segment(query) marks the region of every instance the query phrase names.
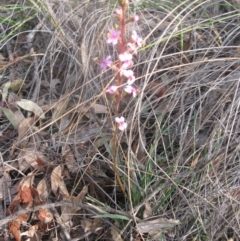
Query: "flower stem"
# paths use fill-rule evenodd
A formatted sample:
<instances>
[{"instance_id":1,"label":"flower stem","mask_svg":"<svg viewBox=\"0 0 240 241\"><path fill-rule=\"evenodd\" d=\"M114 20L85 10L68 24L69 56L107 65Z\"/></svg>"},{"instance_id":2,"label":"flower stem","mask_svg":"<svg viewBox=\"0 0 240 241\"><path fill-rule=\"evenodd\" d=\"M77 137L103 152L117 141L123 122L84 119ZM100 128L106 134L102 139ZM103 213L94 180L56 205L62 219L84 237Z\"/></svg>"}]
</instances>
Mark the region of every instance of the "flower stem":
<instances>
[{"instance_id":1,"label":"flower stem","mask_svg":"<svg viewBox=\"0 0 240 241\"><path fill-rule=\"evenodd\" d=\"M116 122L115 127L115 128L113 140L113 147L112 152L113 150L113 164L114 170L116 177L118 183L121 189L125 196L125 197L129 197L128 196L125 190L124 185L121 180L117 166L117 147L118 143L117 142L118 129L118 125ZM119 45L119 54L121 54L124 52L125 42L124 38L125 28L125 9L126 8L122 7L121 30ZM117 97L115 103L115 118L118 117L119 111L119 105L122 98L122 92L118 89L117 93ZM122 82L122 77L120 71L117 72L117 85L120 86L121 86ZM121 61L118 61L118 69L120 70L122 65Z\"/></svg>"}]
</instances>

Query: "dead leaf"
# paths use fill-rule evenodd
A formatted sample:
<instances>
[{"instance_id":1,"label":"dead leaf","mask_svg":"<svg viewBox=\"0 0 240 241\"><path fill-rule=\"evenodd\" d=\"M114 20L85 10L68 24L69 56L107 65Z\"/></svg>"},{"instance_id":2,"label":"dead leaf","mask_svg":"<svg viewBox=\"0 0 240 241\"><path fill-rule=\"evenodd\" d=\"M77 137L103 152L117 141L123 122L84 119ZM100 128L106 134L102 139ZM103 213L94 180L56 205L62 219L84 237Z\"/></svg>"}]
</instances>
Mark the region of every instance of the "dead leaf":
<instances>
[{"instance_id":1,"label":"dead leaf","mask_svg":"<svg viewBox=\"0 0 240 241\"><path fill-rule=\"evenodd\" d=\"M36 236L36 233L38 229L38 224L36 224L32 226L26 231L21 233L20 235L22 236L26 235L24 236L33 237L35 234Z\"/></svg>"},{"instance_id":2,"label":"dead leaf","mask_svg":"<svg viewBox=\"0 0 240 241\"><path fill-rule=\"evenodd\" d=\"M80 211L80 208L78 204L82 203L82 201L88 192L88 186L84 186L80 193L76 197L72 196L66 197L65 199L71 202L72 202L73 205L71 207L67 207L64 209L69 208L68 213L69 214L75 214L79 209Z\"/></svg>"},{"instance_id":3,"label":"dead leaf","mask_svg":"<svg viewBox=\"0 0 240 241\"><path fill-rule=\"evenodd\" d=\"M16 240L17 241L21 241L20 230L20 223L17 222L17 221L13 221L8 224L9 230L12 234Z\"/></svg>"},{"instance_id":4,"label":"dead leaf","mask_svg":"<svg viewBox=\"0 0 240 241\"><path fill-rule=\"evenodd\" d=\"M152 210L150 204L147 202L145 205L145 209L143 213L143 217L144 219L148 218L152 216Z\"/></svg>"},{"instance_id":5,"label":"dead leaf","mask_svg":"<svg viewBox=\"0 0 240 241\"><path fill-rule=\"evenodd\" d=\"M20 141L26 134L28 130L31 130L31 127L34 122L34 119L31 117L27 118L24 118L20 123L18 127L18 141Z\"/></svg>"},{"instance_id":6,"label":"dead leaf","mask_svg":"<svg viewBox=\"0 0 240 241\"><path fill-rule=\"evenodd\" d=\"M23 178L19 184L19 188L18 188L20 200L21 200L21 203L28 204L32 204L36 196L38 196L38 193L36 189L32 187L33 185L34 177L33 173L29 173L28 176Z\"/></svg>"},{"instance_id":7,"label":"dead leaf","mask_svg":"<svg viewBox=\"0 0 240 241\"><path fill-rule=\"evenodd\" d=\"M32 195L31 188L30 188L26 186L22 187L19 191L20 197L22 203L29 204L33 202L33 197Z\"/></svg>"},{"instance_id":8,"label":"dead leaf","mask_svg":"<svg viewBox=\"0 0 240 241\"><path fill-rule=\"evenodd\" d=\"M39 192L39 197L41 201L45 201L47 198L49 194L48 193L46 181L47 180L43 179L38 183L36 190L37 188L38 194Z\"/></svg>"},{"instance_id":9,"label":"dead leaf","mask_svg":"<svg viewBox=\"0 0 240 241\"><path fill-rule=\"evenodd\" d=\"M6 216L8 216L12 214L13 214L19 210L20 206L20 198L19 194L17 194L12 201L8 207L6 211Z\"/></svg>"},{"instance_id":10,"label":"dead leaf","mask_svg":"<svg viewBox=\"0 0 240 241\"><path fill-rule=\"evenodd\" d=\"M181 221L177 220L162 218L156 218L152 220L144 220L139 223L138 224L138 231L143 234L144 233L157 233L162 229L168 229L173 227L176 225L180 224L180 222Z\"/></svg>"},{"instance_id":11,"label":"dead leaf","mask_svg":"<svg viewBox=\"0 0 240 241\"><path fill-rule=\"evenodd\" d=\"M69 228L70 227L73 225L72 221L72 217L79 209L80 211L80 207L78 204L82 203L82 201L88 192L88 186L85 186L78 195L77 197L71 196L64 197L64 200L66 200L72 203L72 206L62 207L61 209L62 213L61 218L63 222L63 223L68 224Z\"/></svg>"},{"instance_id":12,"label":"dead leaf","mask_svg":"<svg viewBox=\"0 0 240 241\"><path fill-rule=\"evenodd\" d=\"M84 218L86 219L82 219L80 223L81 227L84 231L85 232L92 231L90 230L95 230L97 228L101 227L102 222L101 219L97 218L91 219Z\"/></svg>"},{"instance_id":13,"label":"dead leaf","mask_svg":"<svg viewBox=\"0 0 240 241\"><path fill-rule=\"evenodd\" d=\"M201 154L201 152L198 153L198 154L193 161L192 161L190 166L193 168L197 165L199 158Z\"/></svg>"},{"instance_id":14,"label":"dead leaf","mask_svg":"<svg viewBox=\"0 0 240 241\"><path fill-rule=\"evenodd\" d=\"M108 112L109 112L107 107L104 105L95 103L92 107L94 111L94 113L99 114L108 114Z\"/></svg>"},{"instance_id":15,"label":"dead leaf","mask_svg":"<svg viewBox=\"0 0 240 241\"><path fill-rule=\"evenodd\" d=\"M117 241L123 241L123 238L122 240L121 236L117 230L112 227L110 227L110 231L112 236L112 240Z\"/></svg>"},{"instance_id":16,"label":"dead leaf","mask_svg":"<svg viewBox=\"0 0 240 241\"><path fill-rule=\"evenodd\" d=\"M21 223L26 223L28 218L28 214L23 214L19 216L15 219L15 220L8 223L9 230L17 241L21 241L21 236L20 229Z\"/></svg>"},{"instance_id":17,"label":"dead leaf","mask_svg":"<svg viewBox=\"0 0 240 241\"><path fill-rule=\"evenodd\" d=\"M83 229L84 232L87 232L93 229L92 227L93 225L93 221L94 220L85 218L81 220L80 223L82 224L80 224L82 229Z\"/></svg>"},{"instance_id":18,"label":"dead leaf","mask_svg":"<svg viewBox=\"0 0 240 241\"><path fill-rule=\"evenodd\" d=\"M8 83L3 84L2 88L3 87L2 95L3 101L5 101L7 97L9 89L14 92L16 92L20 90L24 82L22 79L15 79L17 80L6 82Z\"/></svg>"},{"instance_id":19,"label":"dead leaf","mask_svg":"<svg viewBox=\"0 0 240 241\"><path fill-rule=\"evenodd\" d=\"M45 223L48 223L52 221L53 217L52 213L51 213L46 209L40 209L38 213L38 216L39 220Z\"/></svg>"},{"instance_id":20,"label":"dead leaf","mask_svg":"<svg viewBox=\"0 0 240 241\"><path fill-rule=\"evenodd\" d=\"M32 148L26 148L22 150L21 150L18 156L19 170L23 171L24 170L32 166L33 168L38 169L42 169L42 167L44 167L48 166L49 163L47 157L40 152Z\"/></svg>"},{"instance_id":21,"label":"dead leaf","mask_svg":"<svg viewBox=\"0 0 240 241\"><path fill-rule=\"evenodd\" d=\"M71 147L70 147L66 145L64 145L63 148L62 152L63 154L65 163L69 171L73 173L77 172L76 165L77 167L77 163L74 155L74 152Z\"/></svg>"},{"instance_id":22,"label":"dead leaf","mask_svg":"<svg viewBox=\"0 0 240 241\"><path fill-rule=\"evenodd\" d=\"M59 165L52 171L51 178L51 184L52 190L56 197L60 196L58 195L59 193L64 196L69 196L69 194L66 187L65 183L63 182L62 175L62 170L60 165Z\"/></svg>"},{"instance_id":23,"label":"dead leaf","mask_svg":"<svg viewBox=\"0 0 240 241\"><path fill-rule=\"evenodd\" d=\"M21 99L21 101L16 101L16 102L22 109L33 112L36 116L42 119L46 118L45 117L45 116L42 109L37 104L30 100L25 99Z\"/></svg>"},{"instance_id":24,"label":"dead leaf","mask_svg":"<svg viewBox=\"0 0 240 241\"><path fill-rule=\"evenodd\" d=\"M66 110L67 107L70 100L69 94L68 91L65 95L61 96L59 101L51 107L55 110L54 111L52 116L52 120L54 121L59 119L59 117L61 117Z\"/></svg>"}]
</instances>

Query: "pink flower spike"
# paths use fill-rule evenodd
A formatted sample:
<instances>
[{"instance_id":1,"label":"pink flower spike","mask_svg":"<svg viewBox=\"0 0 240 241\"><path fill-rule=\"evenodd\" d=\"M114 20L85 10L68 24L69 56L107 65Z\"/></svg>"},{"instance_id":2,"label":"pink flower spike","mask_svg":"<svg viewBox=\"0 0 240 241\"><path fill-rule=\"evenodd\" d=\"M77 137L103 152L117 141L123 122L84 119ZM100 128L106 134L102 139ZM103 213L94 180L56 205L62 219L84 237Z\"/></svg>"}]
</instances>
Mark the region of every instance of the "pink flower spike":
<instances>
[{"instance_id":1,"label":"pink flower spike","mask_svg":"<svg viewBox=\"0 0 240 241\"><path fill-rule=\"evenodd\" d=\"M128 85L124 88L124 91L128 93L133 95L134 99L136 97L137 93L137 92L136 88L132 87L134 86Z\"/></svg>"},{"instance_id":2,"label":"pink flower spike","mask_svg":"<svg viewBox=\"0 0 240 241\"><path fill-rule=\"evenodd\" d=\"M132 37L132 40L136 43L138 47L141 47L142 45L142 41L143 41L141 37L139 37L137 33L135 32L137 31L133 31L132 34L131 39Z\"/></svg>"},{"instance_id":3,"label":"pink flower spike","mask_svg":"<svg viewBox=\"0 0 240 241\"><path fill-rule=\"evenodd\" d=\"M120 35L120 31L118 31L114 29L110 30L110 31L108 35L107 43L111 44L112 43L114 45L116 45L118 41L118 39Z\"/></svg>"},{"instance_id":4,"label":"pink flower spike","mask_svg":"<svg viewBox=\"0 0 240 241\"><path fill-rule=\"evenodd\" d=\"M107 67L110 67L112 63L110 54L109 56L108 56L103 60L101 61L100 66L103 71L106 71Z\"/></svg>"},{"instance_id":5,"label":"pink flower spike","mask_svg":"<svg viewBox=\"0 0 240 241\"><path fill-rule=\"evenodd\" d=\"M119 55L119 60L123 62L126 61L131 61L132 59L132 54L125 52L124 53Z\"/></svg>"},{"instance_id":6,"label":"pink flower spike","mask_svg":"<svg viewBox=\"0 0 240 241\"><path fill-rule=\"evenodd\" d=\"M118 126L119 130L124 131L127 127L127 123L125 122L125 118L123 117L118 118L120 117L116 117L115 120L119 125Z\"/></svg>"},{"instance_id":7,"label":"pink flower spike","mask_svg":"<svg viewBox=\"0 0 240 241\"><path fill-rule=\"evenodd\" d=\"M111 86L105 91L108 92L106 93L113 94L117 91L118 87L114 85L112 86Z\"/></svg>"},{"instance_id":8,"label":"pink flower spike","mask_svg":"<svg viewBox=\"0 0 240 241\"><path fill-rule=\"evenodd\" d=\"M119 59L122 63L122 69L126 69L130 67L132 64L132 60L131 62L132 58L132 54L125 52L124 53L119 55Z\"/></svg>"}]
</instances>

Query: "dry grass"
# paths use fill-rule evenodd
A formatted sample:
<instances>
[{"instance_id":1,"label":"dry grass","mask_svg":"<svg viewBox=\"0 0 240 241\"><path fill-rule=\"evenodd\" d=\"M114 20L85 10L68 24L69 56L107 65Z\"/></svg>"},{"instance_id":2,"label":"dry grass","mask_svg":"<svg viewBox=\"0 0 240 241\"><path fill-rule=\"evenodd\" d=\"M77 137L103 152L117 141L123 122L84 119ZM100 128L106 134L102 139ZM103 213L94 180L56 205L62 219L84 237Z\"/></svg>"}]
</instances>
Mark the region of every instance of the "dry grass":
<instances>
[{"instance_id":1,"label":"dry grass","mask_svg":"<svg viewBox=\"0 0 240 241\"><path fill-rule=\"evenodd\" d=\"M117 55L116 51L106 44L105 38L109 28L117 22L112 13L116 5L113 1L28 1L6 1L0 8L0 53L6 58L0 62L1 84L21 78L24 83L23 87L15 94L10 91L6 101L1 101L1 107L9 108L19 123L15 129L0 109L0 143L2 174L9 173L8 180L4 179L1 191L5 210L16 195L19 182L29 173L35 176L35 187L43 179L49 182L53 169L60 164L63 171L63 179L70 196L77 196L84 186L88 185L88 195L79 201L81 209L70 215L72 223L66 229L71 239L63 231L56 213L64 213L57 206L68 205L63 203L57 205L53 214L55 220L48 231L40 234L39 240L117 240L116 233L121 235L121 240L221 240L240 240L239 217L240 186L239 139L240 126L239 117L240 93L239 89L240 57L239 17L240 2L236 0L220 1L132 1L130 10L139 13L140 21L134 26L129 26L128 31L135 29L145 38L145 45L136 57L134 70L138 77L137 84L141 94L135 99L128 99L121 106L122 114L127 118L130 128L124 133L119 135L118 157L120 174L129 198L124 196L116 182L111 160L112 121L113 115L111 99L106 95L104 90L114 78L114 73L110 70L102 75L96 58L101 59L107 55ZM139 219L154 217L179 220L180 224L170 228L165 220L165 227L154 232L140 233ZM31 114L13 104L21 98L31 100L39 105L45 113L46 118L40 121ZM27 162L26 155L33 152L38 153L36 159L47 162L47 169L42 170L39 165ZM49 192L46 203L51 204L65 200L61 192L57 197L48 184ZM98 210L104 210L110 216L104 216L97 222L93 222L92 215L103 214ZM27 117L33 119L27 128L19 125ZM33 218L28 220L28 225L33 225L37 221ZM26 230L26 226L22 225L22 232Z\"/></svg>"}]
</instances>

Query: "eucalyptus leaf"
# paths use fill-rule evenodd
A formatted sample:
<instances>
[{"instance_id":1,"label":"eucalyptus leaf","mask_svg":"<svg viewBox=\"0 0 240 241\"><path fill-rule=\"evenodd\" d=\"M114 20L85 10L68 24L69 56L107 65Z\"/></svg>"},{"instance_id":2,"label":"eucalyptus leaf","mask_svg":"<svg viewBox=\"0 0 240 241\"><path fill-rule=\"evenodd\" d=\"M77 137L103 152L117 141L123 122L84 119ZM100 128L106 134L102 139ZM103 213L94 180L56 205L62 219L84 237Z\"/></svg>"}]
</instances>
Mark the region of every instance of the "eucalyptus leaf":
<instances>
[{"instance_id":1,"label":"eucalyptus leaf","mask_svg":"<svg viewBox=\"0 0 240 241\"><path fill-rule=\"evenodd\" d=\"M7 97L9 90L10 89L12 90L10 91L16 92L20 90L23 84L23 80L21 79L17 79L13 81L10 81L4 84L3 87L2 95L3 101L5 101Z\"/></svg>"},{"instance_id":2,"label":"eucalyptus leaf","mask_svg":"<svg viewBox=\"0 0 240 241\"><path fill-rule=\"evenodd\" d=\"M3 107L2 110L7 118L16 130L17 128L18 130L18 120L17 122L16 118L13 113L10 109L6 108Z\"/></svg>"},{"instance_id":3,"label":"eucalyptus leaf","mask_svg":"<svg viewBox=\"0 0 240 241\"><path fill-rule=\"evenodd\" d=\"M34 114L42 119L46 118L45 117L45 116L42 109L37 104L30 100L22 99L20 100L22 101L16 101L17 105L21 107L22 109L33 112Z\"/></svg>"}]
</instances>

